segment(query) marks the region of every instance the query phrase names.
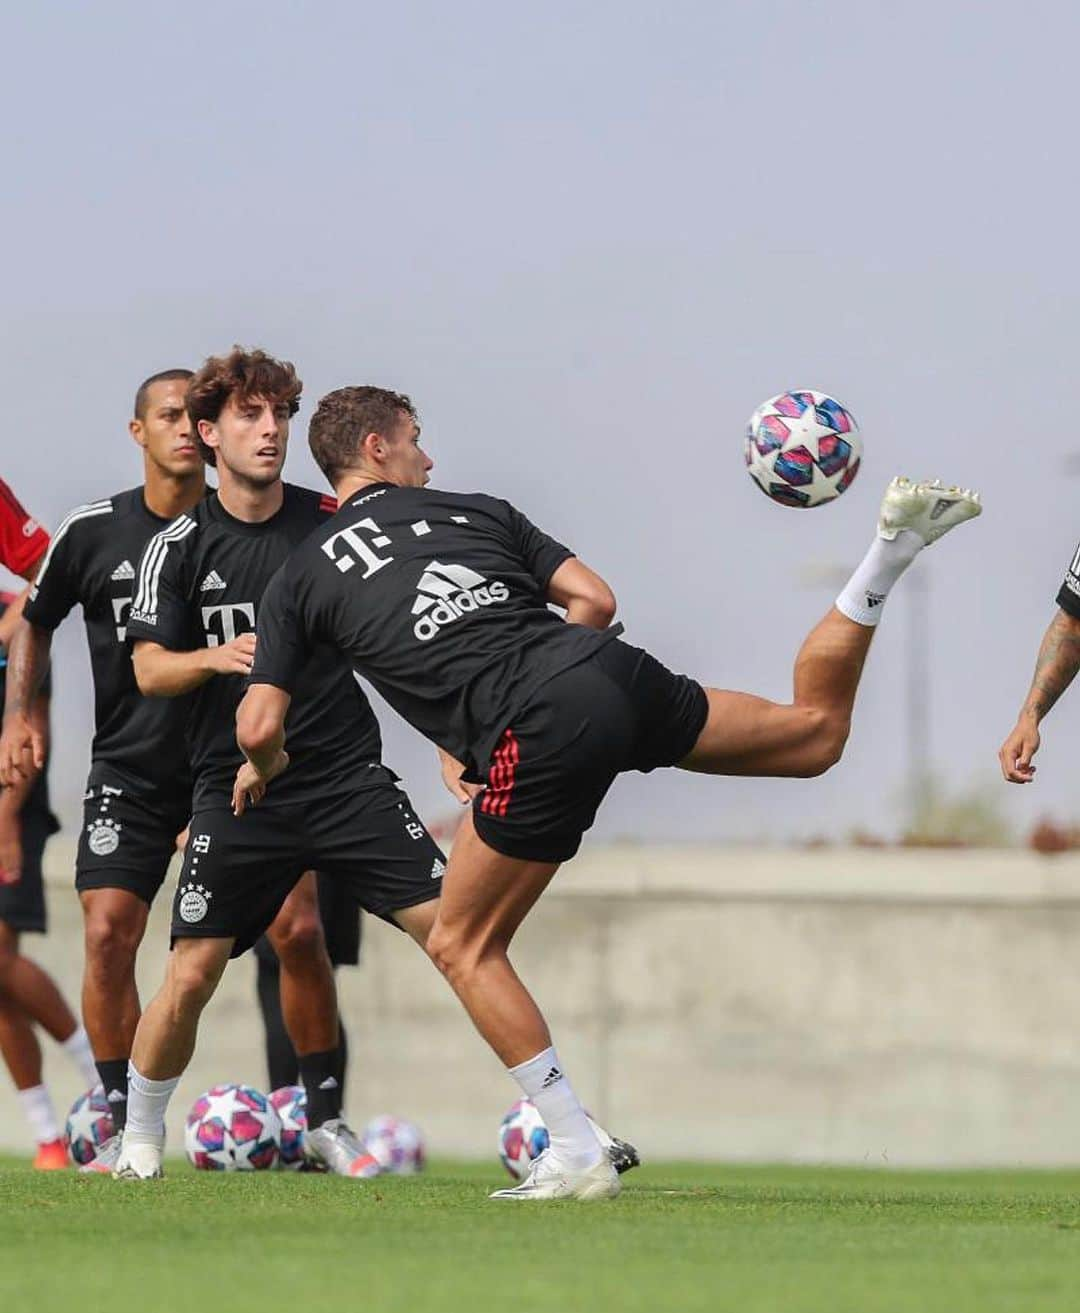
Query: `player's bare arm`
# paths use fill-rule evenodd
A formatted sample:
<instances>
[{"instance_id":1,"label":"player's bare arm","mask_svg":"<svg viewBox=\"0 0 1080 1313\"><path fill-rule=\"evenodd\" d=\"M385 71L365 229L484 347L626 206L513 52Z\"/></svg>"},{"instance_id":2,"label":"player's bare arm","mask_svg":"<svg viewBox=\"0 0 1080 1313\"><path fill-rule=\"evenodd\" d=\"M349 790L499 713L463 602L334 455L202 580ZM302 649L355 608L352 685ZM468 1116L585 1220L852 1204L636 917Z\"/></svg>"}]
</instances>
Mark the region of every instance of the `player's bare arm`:
<instances>
[{"instance_id":1,"label":"player's bare arm","mask_svg":"<svg viewBox=\"0 0 1080 1313\"><path fill-rule=\"evenodd\" d=\"M15 777L10 785L0 790L0 885L17 884L22 872L22 850L20 813L41 768L24 763L22 772ZM35 700L28 717L33 733L41 741L43 753L48 749L48 711L46 698L40 696Z\"/></svg>"},{"instance_id":2,"label":"player's bare arm","mask_svg":"<svg viewBox=\"0 0 1080 1313\"><path fill-rule=\"evenodd\" d=\"M1024 784L1032 782L1036 771L1031 762L1041 743L1039 724L1070 685L1080 668L1080 620L1060 608L1043 636L1031 686L1015 725L999 751L999 759L1005 781Z\"/></svg>"},{"instance_id":3,"label":"player's bare arm","mask_svg":"<svg viewBox=\"0 0 1080 1313\"><path fill-rule=\"evenodd\" d=\"M291 700L291 694L271 685L261 684L250 687L237 709L237 743L248 759L238 772L233 793L233 810L236 815L242 815L248 804L256 806L265 794L267 785L287 768L289 758L284 749L285 735L285 719Z\"/></svg>"},{"instance_id":4,"label":"player's bare arm","mask_svg":"<svg viewBox=\"0 0 1080 1313\"><path fill-rule=\"evenodd\" d=\"M555 571L548 584L547 595L549 601L566 610L566 622L586 625L604 631L612 622L616 612L616 597L605 580L576 557L572 557L561 564Z\"/></svg>"},{"instance_id":5,"label":"player's bare arm","mask_svg":"<svg viewBox=\"0 0 1080 1313\"><path fill-rule=\"evenodd\" d=\"M140 640L134 644L133 661L136 679L140 690L145 696L168 697L181 696L199 687L217 674L246 676L250 673L254 656L255 638L254 633L245 633L230 641L216 646L185 651L175 651L150 641Z\"/></svg>"},{"instance_id":6,"label":"player's bare arm","mask_svg":"<svg viewBox=\"0 0 1080 1313\"><path fill-rule=\"evenodd\" d=\"M49 667L52 633L20 618L8 651L6 694L2 736L0 734L0 787L9 788L23 781L28 783L44 766L47 745L40 731L40 722L33 712L41 686Z\"/></svg>"}]
</instances>

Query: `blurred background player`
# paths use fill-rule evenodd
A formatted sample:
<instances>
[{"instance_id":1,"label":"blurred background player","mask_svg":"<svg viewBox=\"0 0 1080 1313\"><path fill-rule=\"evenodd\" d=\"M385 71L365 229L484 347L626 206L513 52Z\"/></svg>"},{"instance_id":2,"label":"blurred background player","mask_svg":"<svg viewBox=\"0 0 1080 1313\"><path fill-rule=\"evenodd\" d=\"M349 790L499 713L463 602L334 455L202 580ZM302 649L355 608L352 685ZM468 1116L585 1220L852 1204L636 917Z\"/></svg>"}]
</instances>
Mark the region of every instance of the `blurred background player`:
<instances>
[{"instance_id":1,"label":"blurred background player","mask_svg":"<svg viewBox=\"0 0 1080 1313\"><path fill-rule=\"evenodd\" d=\"M1033 782L1036 770L1031 761L1041 745L1040 723L1071 684L1080 668L1080 546L1070 562L1056 599L1058 609L1043 636L1031 685L1014 727L999 750L999 761L1005 779L1010 782L1023 784Z\"/></svg>"},{"instance_id":2,"label":"blurred background player","mask_svg":"<svg viewBox=\"0 0 1080 1313\"><path fill-rule=\"evenodd\" d=\"M58 827L49 805L46 771L29 768L27 777L0 791L0 1052L11 1075L38 1147L33 1167L44 1170L65 1169L69 1161L52 1100L43 1079L42 1052L34 1029L35 1023L62 1046L90 1085L96 1077L87 1037L50 976L19 950L21 934L46 932L42 861L46 840ZM0 480L0 563L27 580L33 579L49 542L47 534L22 508L5 483ZM8 645L20 617L26 591L17 595L0 591L0 699L4 691ZM48 743L48 685L46 681L30 711L43 742Z\"/></svg>"},{"instance_id":3,"label":"blurred background player","mask_svg":"<svg viewBox=\"0 0 1080 1313\"><path fill-rule=\"evenodd\" d=\"M251 684L237 716L238 738L256 778L244 777L244 791L255 803L289 773L285 724L295 677L314 643L334 645L404 719L439 746L450 791L471 806L455 839L436 919L425 945L481 1033L540 1112L551 1140L522 1185L493 1194L502 1200L603 1199L619 1193L619 1178L562 1067L545 1018L508 959L509 944L562 863L573 856L619 772L675 766L707 774L804 777L822 774L841 757L866 656L889 592L924 547L981 510L976 494L895 479L887 491L871 547L832 609L806 639L795 662L793 701L783 705L749 694L703 687L619 639L614 596L606 582L508 503L497 498L425 489L433 463L420 447L415 408L406 396L371 387L343 388L321 399L308 431L312 453L335 490L340 508L332 523L297 549L263 598ZM548 604L565 609L565 622Z\"/></svg>"},{"instance_id":4,"label":"blurred background player","mask_svg":"<svg viewBox=\"0 0 1080 1313\"><path fill-rule=\"evenodd\" d=\"M297 1055L286 1026L282 1006L280 961L268 936L263 935L255 945L257 999L263 1024L269 1090L274 1090L299 1084L299 1068ZM327 952L332 968L359 965L362 914L356 902L338 881L324 874L316 874L319 915L323 926ZM346 1081L348 1057L348 1043L345 1027L339 1013L338 1022L339 1044L335 1074L341 1093L342 1106L346 1101Z\"/></svg>"}]
</instances>

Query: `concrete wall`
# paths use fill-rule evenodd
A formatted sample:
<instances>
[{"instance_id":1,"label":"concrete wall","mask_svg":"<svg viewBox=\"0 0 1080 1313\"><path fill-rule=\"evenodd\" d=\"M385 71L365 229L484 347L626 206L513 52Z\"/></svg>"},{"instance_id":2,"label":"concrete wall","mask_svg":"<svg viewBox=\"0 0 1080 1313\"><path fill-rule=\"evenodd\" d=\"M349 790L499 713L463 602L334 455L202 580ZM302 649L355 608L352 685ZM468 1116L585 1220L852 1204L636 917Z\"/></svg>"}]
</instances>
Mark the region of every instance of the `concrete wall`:
<instances>
[{"instance_id":1,"label":"concrete wall","mask_svg":"<svg viewBox=\"0 0 1080 1313\"><path fill-rule=\"evenodd\" d=\"M806 852L614 847L592 850L564 870L521 935L516 961L548 1014L564 1061L593 1112L651 1156L915 1164L1080 1163L1080 859L1014 853ZM370 922L362 967L341 973L342 1003L355 1053L348 1109L355 1123L386 1110L420 1122L435 1153L492 1154L498 1120L515 1091L434 971L402 934ZM222 1079L263 1083L251 958L233 964L205 1019L197 1057L175 1101L172 1145L185 1109L201 1089ZM76 999L81 962L78 909L65 868L69 856L59 849L50 855L52 935L26 944ZM165 953L168 899L156 907L139 974L149 992L160 978ZM24 1133L11 1091L0 1079L0 1146L20 1147ZM60 1101L76 1095L78 1082L51 1045L47 1069Z\"/></svg>"}]
</instances>

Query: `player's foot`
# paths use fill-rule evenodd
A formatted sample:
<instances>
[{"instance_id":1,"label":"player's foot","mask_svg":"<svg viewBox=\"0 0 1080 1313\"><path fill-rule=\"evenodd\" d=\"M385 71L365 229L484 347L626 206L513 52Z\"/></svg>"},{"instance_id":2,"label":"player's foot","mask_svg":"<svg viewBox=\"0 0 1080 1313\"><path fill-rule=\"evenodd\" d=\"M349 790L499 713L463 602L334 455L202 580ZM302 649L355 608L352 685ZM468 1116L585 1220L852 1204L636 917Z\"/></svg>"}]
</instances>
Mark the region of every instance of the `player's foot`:
<instances>
[{"instance_id":1,"label":"player's foot","mask_svg":"<svg viewBox=\"0 0 1080 1313\"><path fill-rule=\"evenodd\" d=\"M304 1141L305 1153L316 1162L322 1164L328 1172L354 1178L365 1179L379 1175L381 1171L379 1163L366 1149L362 1141L351 1129L343 1119L333 1119L307 1132Z\"/></svg>"},{"instance_id":2,"label":"player's foot","mask_svg":"<svg viewBox=\"0 0 1080 1313\"><path fill-rule=\"evenodd\" d=\"M640 1156L635 1146L628 1142L614 1137L587 1115L589 1124L599 1140L616 1172L620 1175L640 1165Z\"/></svg>"},{"instance_id":3,"label":"player's foot","mask_svg":"<svg viewBox=\"0 0 1080 1313\"><path fill-rule=\"evenodd\" d=\"M91 1173L112 1174L117 1168L121 1154L122 1136L118 1134L112 1136L102 1144L96 1156L89 1162L80 1166L78 1170L83 1174Z\"/></svg>"},{"instance_id":4,"label":"player's foot","mask_svg":"<svg viewBox=\"0 0 1080 1313\"><path fill-rule=\"evenodd\" d=\"M583 1170L570 1170L555 1159L549 1148L533 1160L528 1176L520 1185L497 1190L490 1195L490 1199L507 1200L542 1201L574 1198L584 1201L594 1201L617 1197L622 1187L617 1171L607 1156L591 1167Z\"/></svg>"},{"instance_id":5,"label":"player's foot","mask_svg":"<svg viewBox=\"0 0 1080 1313\"><path fill-rule=\"evenodd\" d=\"M121 1140L117 1163L113 1171L113 1178L120 1180L144 1180L161 1178L164 1174L162 1164L164 1142L129 1142L125 1135Z\"/></svg>"},{"instance_id":6,"label":"player's foot","mask_svg":"<svg viewBox=\"0 0 1080 1313\"><path fill-rule=\"evenodd\" d=\"M71 1164L65 1143L61 1137L52 1141L39 1144L32 1164L33 1170L44 1171L53 1171L67 1169Z\"/></svg>"},{"instance_id":7,"label":"player's foot","mask_svg":"<svg viewBox=\"0 0 1080 1313\"><path fill-rule=\"evenodd\" d=\"M957 525L981 514L982 507L979 493L970 489L944 486L938 480L915 483L903 477L895 477L888 486L881 507L878 525L878 535L893 541L901 530L911 530L928 546Z\"/></svg>"}]
</instances>

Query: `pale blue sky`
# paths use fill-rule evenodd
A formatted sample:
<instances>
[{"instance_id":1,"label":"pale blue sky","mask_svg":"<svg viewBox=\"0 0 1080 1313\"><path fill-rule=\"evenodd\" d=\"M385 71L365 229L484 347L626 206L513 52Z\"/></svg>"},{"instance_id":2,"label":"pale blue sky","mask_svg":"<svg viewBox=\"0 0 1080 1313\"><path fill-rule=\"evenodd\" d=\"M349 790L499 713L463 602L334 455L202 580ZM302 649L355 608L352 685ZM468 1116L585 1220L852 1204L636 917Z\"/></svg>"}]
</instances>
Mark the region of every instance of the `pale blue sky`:
<instances>
[{"instance_id":1,"label":"pale blue sky","mask_svg":"<svg viewBox=\"0 0 1080 1313\"><path fill-rule=\"evenodd\" d=\"M441 485L502 493L572 545L614 583L629 636L671 664L713 682L783 697L796 644L830 597L798 586L807 561L857 561L869 537L881 488L895 471L982 486L987 514L932 552L934 761L958 787L993 772L1080 526L1062 459L1078 446L1071 424L1077 290L1074 68L1080 20L1066 4L789 3L292 5L261 4L36 4L6 16L0 99L5 118L4 315L0 356L7 407L1 472L43 520L138 480L138 463L124 433L134 386L144 374L244 341L295 359L307 384L287 476L321 487L303 440L311 403L332 385L377 381L414 394ZM904 766L902 585L876 642L846 763L820 782L716 782L671 774L622 781L603 810L600 835L747 837L893 825ZM770 507L741 471L742 426L757 402L790 385L831 390L860 417L867 447L862 475L842 503L813 513ZM71 825L84 771L89 702L81 635L71 623L58 645L58 792ZM1020 826L1044 809L1072 815L1080 692L1050 720L1038 785L999 793ZM446 810L427 748L386 715L387 754L429 816Z\"/></svg>"}]
</instances>

